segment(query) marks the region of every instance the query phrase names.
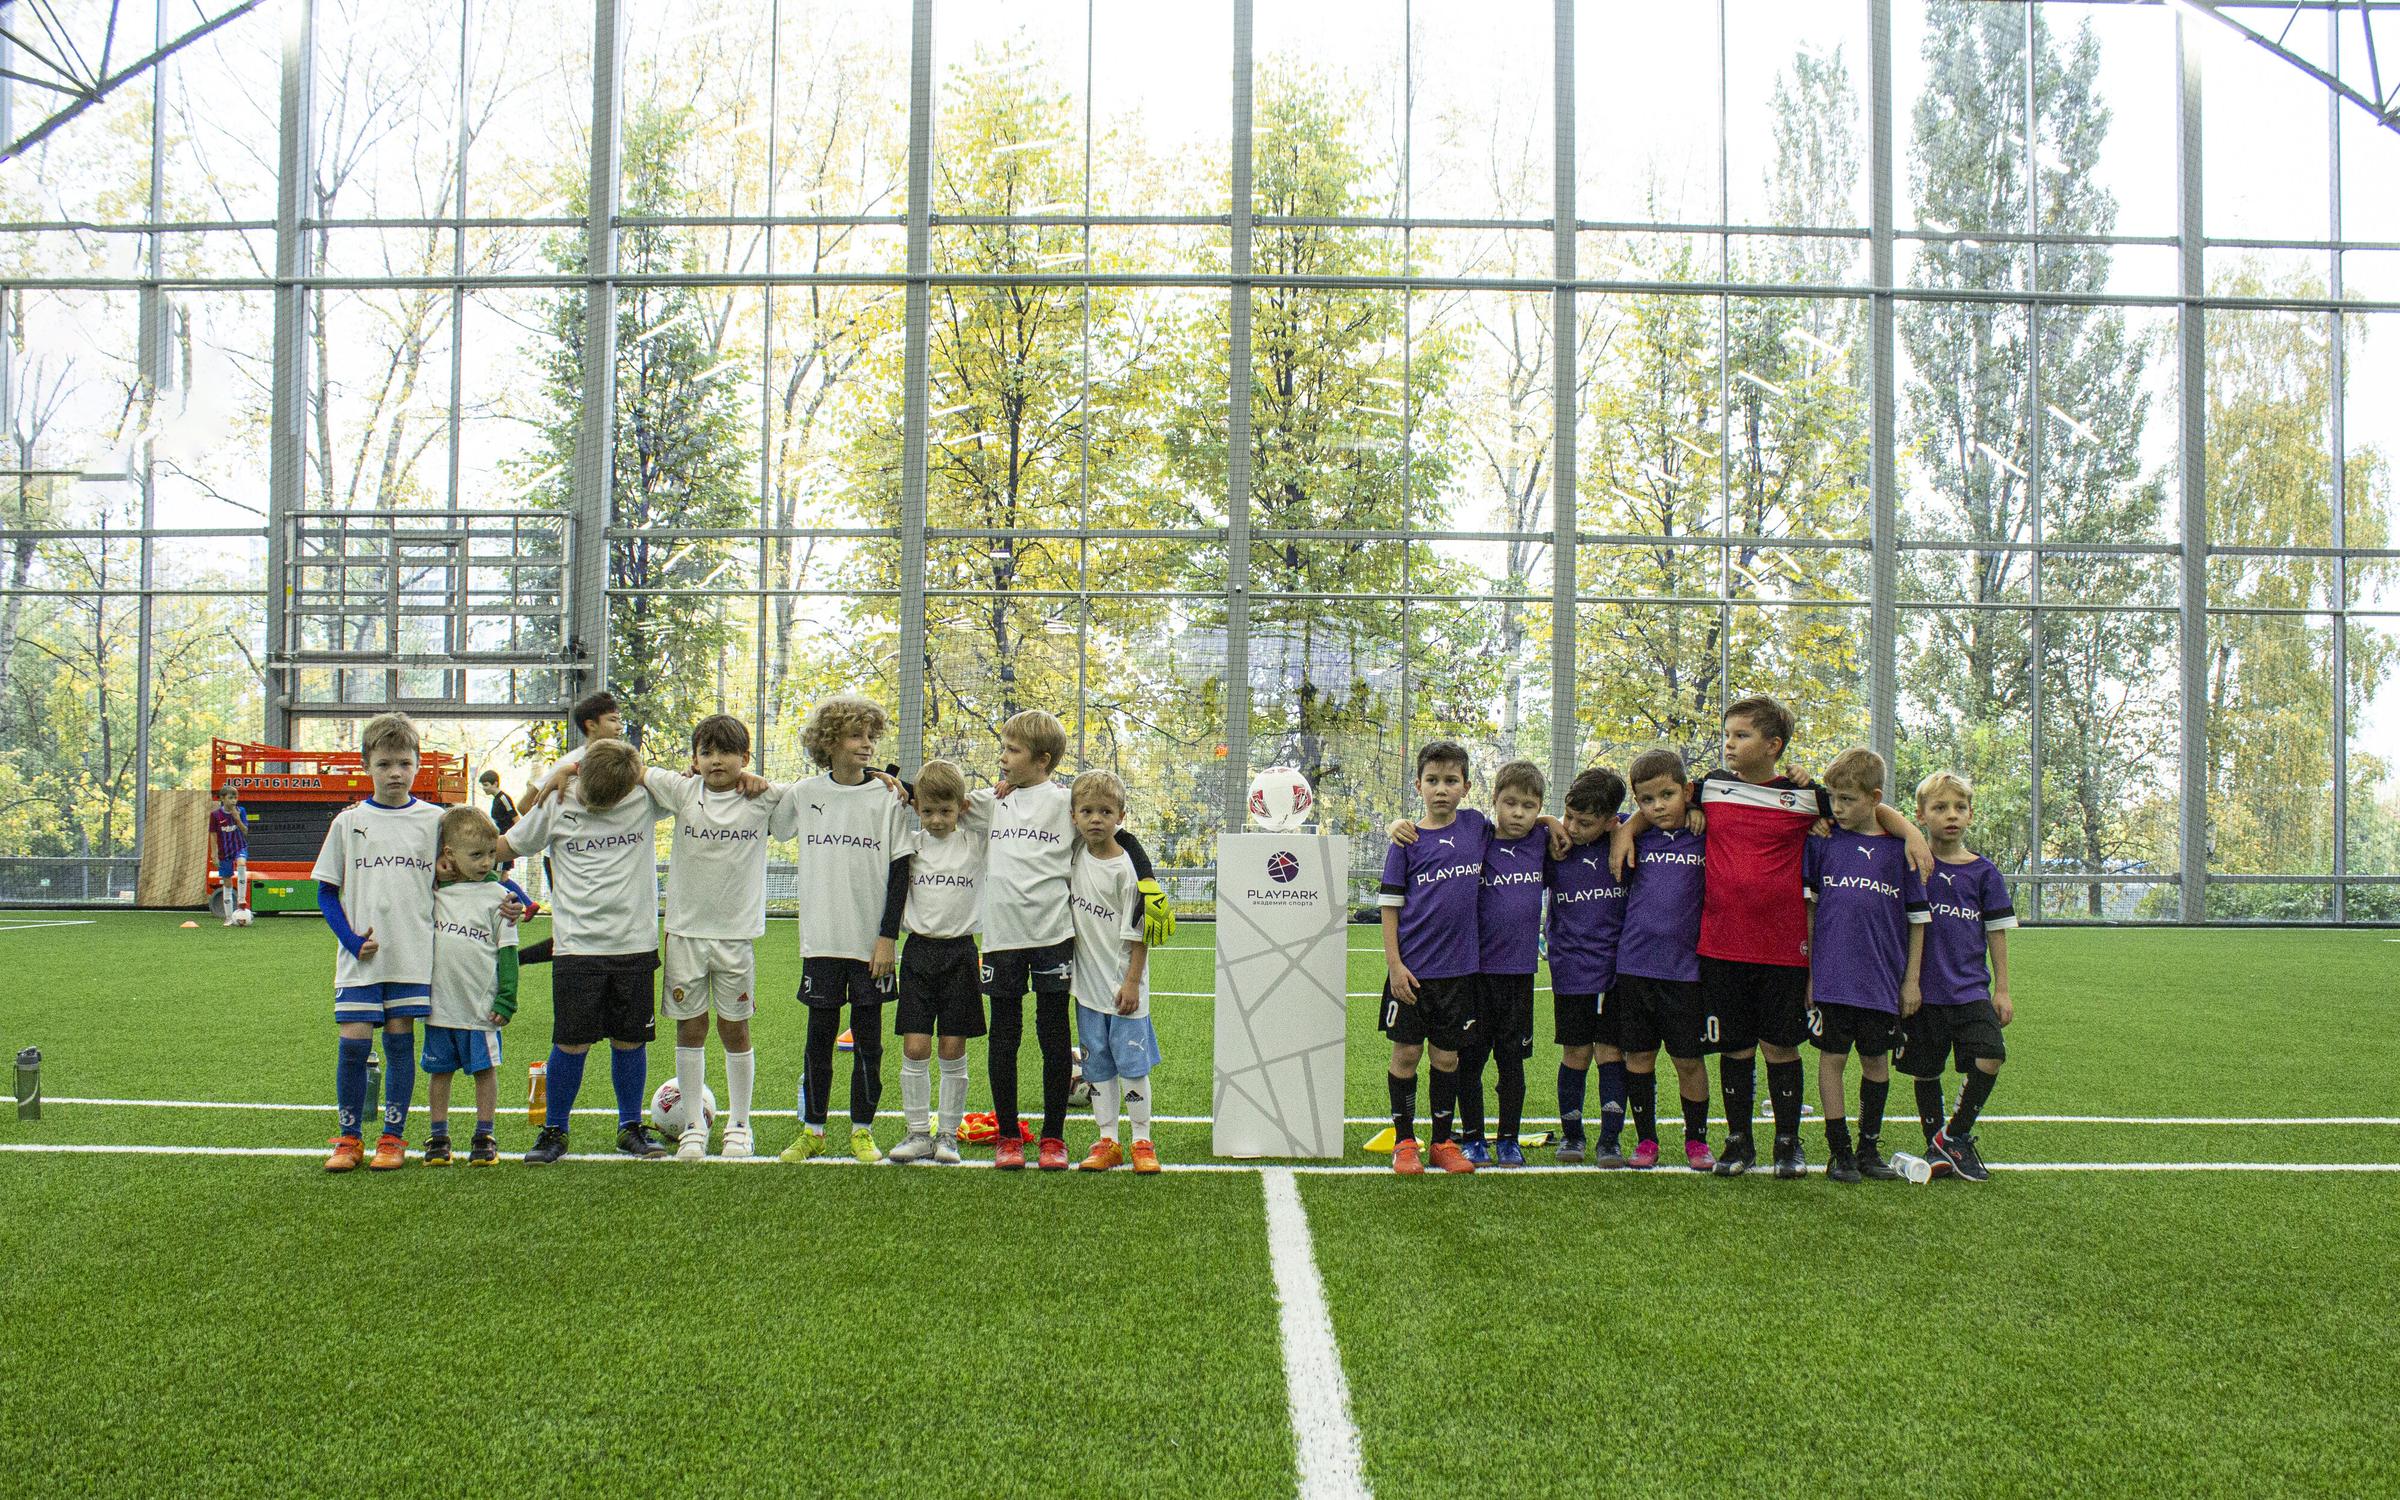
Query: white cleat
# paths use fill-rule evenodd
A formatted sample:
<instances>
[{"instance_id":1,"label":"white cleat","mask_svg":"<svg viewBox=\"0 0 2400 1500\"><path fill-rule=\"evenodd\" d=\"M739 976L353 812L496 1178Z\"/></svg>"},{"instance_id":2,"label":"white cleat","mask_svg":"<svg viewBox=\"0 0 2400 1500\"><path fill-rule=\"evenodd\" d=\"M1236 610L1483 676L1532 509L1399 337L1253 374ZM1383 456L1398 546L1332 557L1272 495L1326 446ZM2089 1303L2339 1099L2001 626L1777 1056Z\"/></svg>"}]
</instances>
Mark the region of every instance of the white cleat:
<instances>
[{"instance_id":1,"label":"white cleat","mask_svg":"<svg viewBox=\"0 0 2400 1500\"><path fill-rule=\"evenodd\" d=\"M753 1155L752 1135L748 1126L728 1124L724 1129L720 1152L721 1157L731 1159L746 1159Z\"/></svg>"},{"instance_id":2,"label":"white cleat","mask_svg":"<svg viewBox=\"0 0 2400 1500\"><path fill-rule=\"evenodd\" d=\"M888 1160L901 1164L919 1164L931 1160L936 1154L936 1146L931 1134L913 1133L885 1154Z\"/></svg>"},{"instance_id":3,"label":"white cleat","mask_svg":"<svg viewBox=\"0 0 2400 1500\"><path fill-rule=\"evenodd\" d=\"M679 1145L674 1157L680 1161L699 1161L705 1159L707 1142L707 1127L703 1124L696 1122L686 1126L681 1133Z\"/></svg>"},{"instance_id":4,"label":"white cleat","mask_svg":"<svg viewBox=\"0 0 2400 1500\"><path fill-rule=\"evenodd\" d=\"M937 1164L949 1166L959 1165L962 1160L956 1136L948 1134L941 1134L935 1138L933 1149L933 1159Z\"/></svg>"}]
</instances>

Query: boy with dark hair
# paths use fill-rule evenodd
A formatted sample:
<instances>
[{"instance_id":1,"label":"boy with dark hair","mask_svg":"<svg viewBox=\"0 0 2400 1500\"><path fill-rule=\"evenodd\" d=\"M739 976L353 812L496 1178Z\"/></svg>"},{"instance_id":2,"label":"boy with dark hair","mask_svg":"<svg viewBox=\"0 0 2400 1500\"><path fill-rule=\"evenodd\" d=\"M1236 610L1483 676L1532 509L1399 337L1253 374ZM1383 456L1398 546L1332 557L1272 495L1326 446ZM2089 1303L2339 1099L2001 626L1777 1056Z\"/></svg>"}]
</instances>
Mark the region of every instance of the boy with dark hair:
<instances>
[{"instance_id":1,"label":"boy with dark hair","mask_svg":"<svg viewBox=\"0 0 2400 1500\"><path fill-rule=\"evenodd\" d=\"M1989 1178L1972 1132L2007 1054L2001 1030L2013 1020L2005 932L2018 925L2004 876L1990 860L1967 849L1963 839L1971 821L1972 787L1957 772L1939 771L1926 778L1917 790L1917 812L1933 843L1937 862L1928 890L1931 919L1924 933L1923 1005L1904 1022L1898 1065L1912 1077L1930 1162L1972 1182ZM1941 1075L1952 1056L1964 1077L1956 1113L1944 1125Z\"/></svg>"},{"instance_id":2,"label":"boy with dark hair","mask_svg":"<svg viewBox=\"0 0 2400 1500\"><path fill-rule=\"evenodd\" d=\"M1710 1011L1700 983L1697 957L1704 869L1700 835L1687 825L1689 786L1679 753L1660 747L1636 757L1627 771L1641 824L1625 871L1626 905L1616 964L1620 1043L1625 1056L1628 1109L1637 1137L1629 1166L1645 1170L1656 1166L1660 1153L1655 1117L1655 1059L1663 1044L1676 1071L1684 1125L1686 1164L1704 1173L1716 1165L1706 1143L1708 1095L1703 1055L1719 1046L1720 1022Z\"/></svg>"},{"instance_id":3,"label":"boy with dark hair","mask_svg":"<svg viewBox=\"0 0 2400 1500\"><path fill-rule=\"evenodd\" d=\"M211 909L221 909L222 925L235 926L237 914L248 905L246 818L240 806L238 788L230 782L219 790L218 805L211 809L208 822L218 873L218 888L210 894Z\"/></svg>"},{"instance_id":4,"label":"boy with dark hair","mask_svg":"<svg viewBox=\"0 0 2400 1500\"><path fill-rule=\"evenodd\" d=\"M626 739L624 716L617 700L606 690L598 690L577 701L570 711L570 722L577 736L577 743L562 754L545 775L529 783L520 800L519 816L541 797L543 786L560 768L579 764L591 743L599 739ZM521 965L551 962L554 940L546 938L528 946L520 956ZM553 873L552 862L546 854L541 862L545 896Z\"/></svg>"},{"instance_id":5,"label":"boy with dark hair","mask_svg":"<svg viewBox=\"0 0 2400 1500\"><path fill-rule=\"evenodd\" d=\"M1477 1019L1458 1069L1458 1121L1466 1155L1476 1166L1522 1167L1525 1163L1519 1138L1526 1087L1525 1064L1532 1052L1534 978L1540 962L1543 896L1550 879L1550 834L1541 811L1547 786L1540 770L1530 761L1518 760L1501 767L1493 782L1492 832L1478 889ZM1497 1061L1497 1133L1491 1146L1484 1144L1482 1074L1486 1058Z\"/></svg>"},{"instance_id":6,"label":"boy with dark hair","mask_svg":"<svg viewBox=\"0 0 2400 1500\"><path fill-rule=\"evenodd\" d=\"M1456 742L1436 740L1420 748L1414 782L1425 807L1413 843L1394 842L1384 864L1380 903L1387 974L1378 1025L1393 1042L1388 1081L1395 1139L1392 1169L1405 1176L1424 1173L1414 1129L1416 1068L1430 1045L1433 1068L1430 1094L1433 1164L1448 1173L1472 1173L1476 1168L1451 1136L1461 1050L1475 1040L1479 885L1493 828L1481 812L1460 806L1472 777L1468 753Z\"/></svg>"},{"instance_id":7,"label":"boy with dark hair","mask_svg":"<svg viewBox=\"0 0 2400 1500\"><path fill-rule=\"evenodd\" d=\"M1586 1084L1596 1052L1600 1064L1601 1106L1597 1160L1604 1167L1624 1166L1618 1148L1626 1104L1626 1073L1622 1050L1622 1003L1611 995L1618 987L1617 962L1626 904L1626 886L1609 870L1607 833L1614 827L1626 793L1623 780L1611 769L1596 766L1581 773L1566 790L1564 826L1572 847L1552 870L1548 922L1548 951L1554 1000L1554 1029L1562 1053L1557 1082L1563 1136L1555 1158L1564 1165L1584 1160Z\"/></svg>"},{"instance_id":8,"label":"boy with dark hair","mask_svg":"<svg viewBox=\"0 0 2400 1500\"><path fill-rule=\"evenodd\" d=\"M1880 1156L1879 1139L1889 1088L1888 1056L1902 1022L1919 1008L1924 923L1928 920L1925 892L1898 839L1881 833L1875 815L1885 775L1884 761L1871 750L1853 749L1836 758L1824 777L1838 832L1833 837L1809 839L1804 852L1810 952L1808 1031L1819 1054L1818 1077L1829 1156L1828 1175L1832 1181L1895 1180L1900 1174ZM1860 1121L1855 1153L1846 1114L1844 1075L1847 1057L1854 1046L1861 1058Z\"/></svg>"}]
</instances>

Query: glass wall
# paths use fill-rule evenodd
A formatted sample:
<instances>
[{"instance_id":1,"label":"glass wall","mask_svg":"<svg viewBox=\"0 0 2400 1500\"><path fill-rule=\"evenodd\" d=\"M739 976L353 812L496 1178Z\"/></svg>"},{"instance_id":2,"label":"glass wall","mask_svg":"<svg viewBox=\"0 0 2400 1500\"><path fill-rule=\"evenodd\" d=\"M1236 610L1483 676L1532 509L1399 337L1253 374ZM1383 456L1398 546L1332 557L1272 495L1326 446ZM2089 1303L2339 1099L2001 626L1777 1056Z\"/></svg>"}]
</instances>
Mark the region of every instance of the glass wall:
<instances>
[{"instance_id":1,"label":"glass wall","mask_svg":"<svg viewBox=\"0 0 2400 1500\"><path fill-rule=\"evenodd\" d=\"M1798 765L1869 743L1894 760L1893 800L1941 766L1977 784L1976 844L2019 880L2019 909L2056 921L2400 919L2399 552L2388 535L2400 392L2400 135L2232 33L2178 8L2054 0L1705 0L1670 7L1568 0L1200 0L1173 8L1067 0L284 0L227 25L0 166L0 393L9 419L0 585L0 900L129 891L146 787L202 785L211 736L329 742L384 705L406 706L511 780L555 747L559 706L604 680L663 755L703 712L741 715L770 775L798 774L809 705L853 689L893 713L892 757L945 756L989 777L1006 717L1043 706L1067 724L1070 766L1109 766L1132 787L1134 824L1194 893L1250 770L1298 765L1369 870L1424 740L1463 740L1482 780L1519 757L1561 779L1663 742L1706 765L1725 703L1771 691L1799 713ZM2358 16L2278 3L2255 12L2336 76L2367 76ZM1 83L12 140L46 104Z\"/></svg>"}]
</instances>

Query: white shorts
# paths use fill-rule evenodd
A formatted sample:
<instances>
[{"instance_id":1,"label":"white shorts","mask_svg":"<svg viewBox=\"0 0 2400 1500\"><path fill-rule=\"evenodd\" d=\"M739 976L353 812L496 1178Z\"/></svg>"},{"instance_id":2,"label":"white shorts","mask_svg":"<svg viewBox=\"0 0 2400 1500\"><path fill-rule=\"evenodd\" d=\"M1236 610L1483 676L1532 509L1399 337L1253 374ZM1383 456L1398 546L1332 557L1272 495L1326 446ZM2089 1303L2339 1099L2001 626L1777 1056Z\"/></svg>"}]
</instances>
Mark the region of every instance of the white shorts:
<instances>
[{"instance_id":1,"label":"white shorts","mask_svg":"<svg viewBox=\"0 0 2400 1500\"><path fill-rule=\"evenodd\" d=\"M665 984L664 1014L680 1022L705 1015L712 1009L725 1020L748 1020L754 1015L755 957L753 940L690 938L670 934L666 936L662 967Z\"/></svg>"}]
</instances>

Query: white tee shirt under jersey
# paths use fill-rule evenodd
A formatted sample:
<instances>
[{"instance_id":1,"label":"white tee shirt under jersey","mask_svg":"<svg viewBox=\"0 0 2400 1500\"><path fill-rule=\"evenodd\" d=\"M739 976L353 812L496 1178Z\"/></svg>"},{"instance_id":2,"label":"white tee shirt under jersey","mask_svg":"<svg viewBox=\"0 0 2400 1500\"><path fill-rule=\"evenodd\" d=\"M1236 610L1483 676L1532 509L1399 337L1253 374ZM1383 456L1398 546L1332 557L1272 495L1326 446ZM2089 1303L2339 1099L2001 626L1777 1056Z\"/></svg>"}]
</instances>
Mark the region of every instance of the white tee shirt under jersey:
<instances>
[{"instance_id":1,"label":"white tee shirt under jersey","mask_svg":"<svg viewBox=\"0 0 2400 1500\"><path fill-rule=\"evenodd\" d=\"M518 854L550 853L554 952L568 956L609 956L657 951L659 922L654 825L672 811L638 786L612 806L596 812L586 807L573 789L526 812L505 838Z\"/></svg>"},{"instance_id":2,"label":"white tee shirt under jersey","mask_svg":"<svg viewBox=\"0 0 2400 1500\"><path fill-rule=\"evenodd\" d=\"M910 887L904 912L904 928L912 934L949 939L978 932L983 922L983 889L989 850L989 805L980 809L971 806L963 810L957 827L948 837L937 838L919 827L910 831L908 846L911 857Z\"/></svg>"},{"instance_id":3,"label":"white tee shirt under jersey","mask_svg":"<svg viewBox=\"0 0 2400 1500\"><path fill-rule=\"evenodd\" d=\"M970 793L971 809L988 809L991 821L984 932L986 951L1006 951L1047 946L1067 939L1073 930L1068 904L1068 878L1077 840L1072 827L1070 788L1066 783L1053 781L1014 789L1004 801L987 789Z\"/></svg>"},{"instance_id":4,"label":"white tee shirt under jersey","mask_svg":"<svg viewBox=\"0 0 2400 1500\"><path fill-rule=\"evenodd\" d=\"M373 959L358 958L336 944L335 983L339 987L384 983L429 984L432 972L433 867L439 852L439 825L447 807L414 799L398 808L365 801L346 808L334 819L311 873L317 882L339 886L342 909L352 931L363 938L371 931L379 948Z\"/></svg>"},{"instance_id":5,"label":"white tee shirt under jersey","mask_svg":"<svg viewBox=\"0 0 2400 1500\"><path fill-rule=\"evenodd\" d=\"M905 853L910 816L905 805L882 782L872 777L853 787L836 783L828 772L786 787L778 814L776 837L797 838L800 933L802 957L835 957L870 961L878 935L892 861Z\"/></svg>"},{"instance_id":6,"label":"white tee shirt under jersey","mask_svg":"<svg viewBox=\"0 0 2400 1500\"><path fill-rule=\"evenodd\" d=\"M1093 1010L1114 1013L1116 994L1126 975L1128 944L1143 936L1143 899L1131 858L1121 851L1112 858L1098 858L1079 846L1071 852L1070 898L1074 946L1072 992L1077 1003ZM1135 1016L1149 1015L1149 986L1146 964Z\"/></svg>"},{"instance_id":7,"label":"white tee shirt under jersey","mask_svg":"<svg viewBox=\"0 0 2400 1500\"><path fill-rule=\"evenodd\" d=\"M517 925L502 918L499 909L510 893L500 881L463 881L435 887L434 900L433 969L430 1025L473 1030L493 1030L499 951L517 946Z\"/></svg>"},{"instance_id":8,"label":"white tee shirt under jersey","mask_svg":"<svg viewBox=\"0 0 2400 1500\"><path fill-rule=\"evenodd\" d=\"M776 787L752 799L737 790L710 791L699 776L653 768L646 772L645 784L653 797L671 810L674 826L666 889L666 930L672 936L724 940L756 939L764 934L766 846L784 790Z\"/></svg>"}]
</instances>

